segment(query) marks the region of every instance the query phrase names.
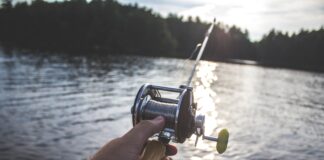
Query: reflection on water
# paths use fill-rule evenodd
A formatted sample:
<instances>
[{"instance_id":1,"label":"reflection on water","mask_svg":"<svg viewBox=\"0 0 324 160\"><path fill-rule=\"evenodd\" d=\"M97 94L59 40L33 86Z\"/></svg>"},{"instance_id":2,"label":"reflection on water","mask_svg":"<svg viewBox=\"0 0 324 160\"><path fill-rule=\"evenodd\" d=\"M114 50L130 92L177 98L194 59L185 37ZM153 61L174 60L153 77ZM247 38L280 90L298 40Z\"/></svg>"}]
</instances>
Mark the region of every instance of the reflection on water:
<instances>
[{"instance_id":1,"label":"reflection on water","mask_svg":"<svg viewBox=\"0 0 324 160\"><path fill-rule=\"evenodd\" d=\"M203 62L199 66L196 73L196 80L194 85L195 89L195 98L197 105L198 114L203 114L206 116L205 129L205 135L211 135L215 136L218 134L215 134L216 129L215 127L219 126L218 121L219 120L217 116L219 111L215 110L216 104L219 100L214 90L212 90L211 85L217 80L217 76L215 74L215 70L218 64L214 63ZM200 143L198 143L196 148L200 151L204 151L206 153L202 156L199 152L197 155L192 155L189 159L214 159L217 157L215 149L215 143L204 140L203 142L200 138ZM190 138L191 143L190 143L193 147L195 140L195 136Z\"/></svg>"},{"instance_id":2,"label":"reflection on water","mask_svg":"<svg viewBox=\"0 0 324 160\"><path fill-rule=\"evenodd\" d=\"M131 122L130 107L139 88L144 83L151 83L159 85L176 86L185 82L191 68L190 63L184 65L184 70L177 70L179 64L185 64L182 60L159 58L151 58L120 56L96 57L70 57L62 55L52 56L44 54L35 55L23 53L4 54L0 51L0 159L85 159L90 156L102 145L111 139L119 136L131 128ZM201 62L198 69L194 83L195 97L200 113L207 115L206 130L207 135L217 136L218 129L227 127L230 132L228 151L222 155L218 155L215 150L215 143L206 141L199 141L196 149L194 145L194 136L186 144L177 144L180 153L173 159L324 159L324 74L282 69L275 69L253 66L206 62Z\"/></svg>"}]
</instances>

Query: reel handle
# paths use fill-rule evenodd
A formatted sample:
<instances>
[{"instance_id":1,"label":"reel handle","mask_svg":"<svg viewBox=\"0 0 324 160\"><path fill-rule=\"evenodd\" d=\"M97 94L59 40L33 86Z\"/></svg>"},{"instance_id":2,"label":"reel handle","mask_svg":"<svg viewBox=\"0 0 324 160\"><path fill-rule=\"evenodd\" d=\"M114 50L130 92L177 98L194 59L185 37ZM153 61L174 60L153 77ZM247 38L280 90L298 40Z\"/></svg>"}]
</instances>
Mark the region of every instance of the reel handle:
<instances>
[{"instance_id":1,"label":"reel handle","mask_svg":"<svg viewBox=\"0 0 324 160\"><path fill-rule=\"evenodd\" d=\"M216 149L219 154L221 154L225 152L227 148L228 141L229 135L229 131L228 133L227 129L222 129L219 133L217 138L215 137L210 136L206 136L204 132L205 132L205 125L204 127L205 120L205 116L203 115L198 115L197 117L196 115L195 122L196 131L195 133L197 137L196 136L195 147L197 144L198 140L201 135L203 140L204 139L211 141L217 142L216 145Z\"/></svg>"},{"instance_id":2,"label":"reel handle","mask_svg":"<svg viewBox=\"0 0 324 160\"><path fill-rule=\"evenodd\" d=\"M219 154L221 154L225 152L227 148L229 136L229 131L228 133L227 129L222 129L219 133L217 139L216 137L208 136L203 135L203 139L205 139L211 141L217 142L216 145L216 149Z\"/></svg>"}]
</instances>

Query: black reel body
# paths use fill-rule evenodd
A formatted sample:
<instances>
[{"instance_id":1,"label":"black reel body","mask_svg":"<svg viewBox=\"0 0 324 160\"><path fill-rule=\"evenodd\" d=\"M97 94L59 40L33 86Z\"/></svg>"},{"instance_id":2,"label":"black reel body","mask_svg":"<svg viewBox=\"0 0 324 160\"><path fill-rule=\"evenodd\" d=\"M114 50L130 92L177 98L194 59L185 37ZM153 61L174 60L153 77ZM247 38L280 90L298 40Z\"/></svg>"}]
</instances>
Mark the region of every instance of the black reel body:
<instances>
[{"instance_id":1,"label":"black reel body","mask_svg":"<svg viewBox=\"0 0 324 160\"><path fill-rule=\"evenodd\" d=\"M158 116L163 116L166 120L165 127L159 135L159 140L170 141L172 138L173 142L182 143L193 134L196 130L195 122L196 106L194 103L192 88L191 87L181 86L178 88L172 88L147 84L142 86L137 94L134 104L132 108L132 113L133 125L135 125L142 120L148 120L153 119ZM173 92L177 94L177 98L167 98L161 97L160 91Z\"/></svg>"}]
</instances>

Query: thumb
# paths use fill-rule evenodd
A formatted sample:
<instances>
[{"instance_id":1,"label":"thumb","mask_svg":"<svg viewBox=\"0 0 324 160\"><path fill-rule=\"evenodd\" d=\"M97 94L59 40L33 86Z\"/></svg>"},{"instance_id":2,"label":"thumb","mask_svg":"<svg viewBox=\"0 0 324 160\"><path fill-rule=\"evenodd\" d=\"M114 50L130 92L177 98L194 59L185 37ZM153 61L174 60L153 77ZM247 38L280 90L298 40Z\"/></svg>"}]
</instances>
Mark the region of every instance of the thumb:
<instances>
[{"instance_id":1,"label":"thumb","mask_svg":"<svg viewBox=\"0 0 324 160\"><path fill-rule=\"evenodd\" d=\"M144 146L144 145L149 137L160 131L164 128L165 123L165 119L161 116L159 116L152 120L143 120L132 128L129 132L124 135L123 138L125 138L132 142L133 142L140 147Z\"/></svg>"}]
</instances>

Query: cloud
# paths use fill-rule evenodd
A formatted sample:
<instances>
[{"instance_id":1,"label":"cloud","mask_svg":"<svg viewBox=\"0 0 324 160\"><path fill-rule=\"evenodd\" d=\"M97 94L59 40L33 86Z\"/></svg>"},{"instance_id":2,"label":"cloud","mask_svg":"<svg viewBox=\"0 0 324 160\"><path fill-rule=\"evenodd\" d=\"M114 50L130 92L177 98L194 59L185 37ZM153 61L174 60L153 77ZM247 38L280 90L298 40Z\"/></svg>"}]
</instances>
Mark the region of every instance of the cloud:
<instances>
[{"instance_id":1,"label":"cloud","mask_svg":"<svg viewBox=\"0 0 324 160\"><path fill-rule=\"evenodd\" d=\"M316 29L324 25L324 0L246 0L242 1L234 0L159 0L119 0L124 3L132 3L137 2L138 4L152 8L163 15L166 15L171 12L186 16L199 16L204 20L209 21L215 17L226 24L236 25L244 29L249 29L251 40L258 40L271 29L274 28L292 33L298 31L302 28L307 29Z\"/></svg>"},{"instance_id":2,"label":"cloud","mask_svg":"<svg viewBox=\"0 0 324 160\"><path fill-rule=\"evenodd\" d=\"M191 0L119 0L119 2L126 4L132 3L131 4L137 3L141 6L143 6L151 8L155 11L158 12L164 16L168 15L170 13L178 13L189 8L193 8L204 4L204 2L203 1Z\"/></svg>"}]
</instances>

